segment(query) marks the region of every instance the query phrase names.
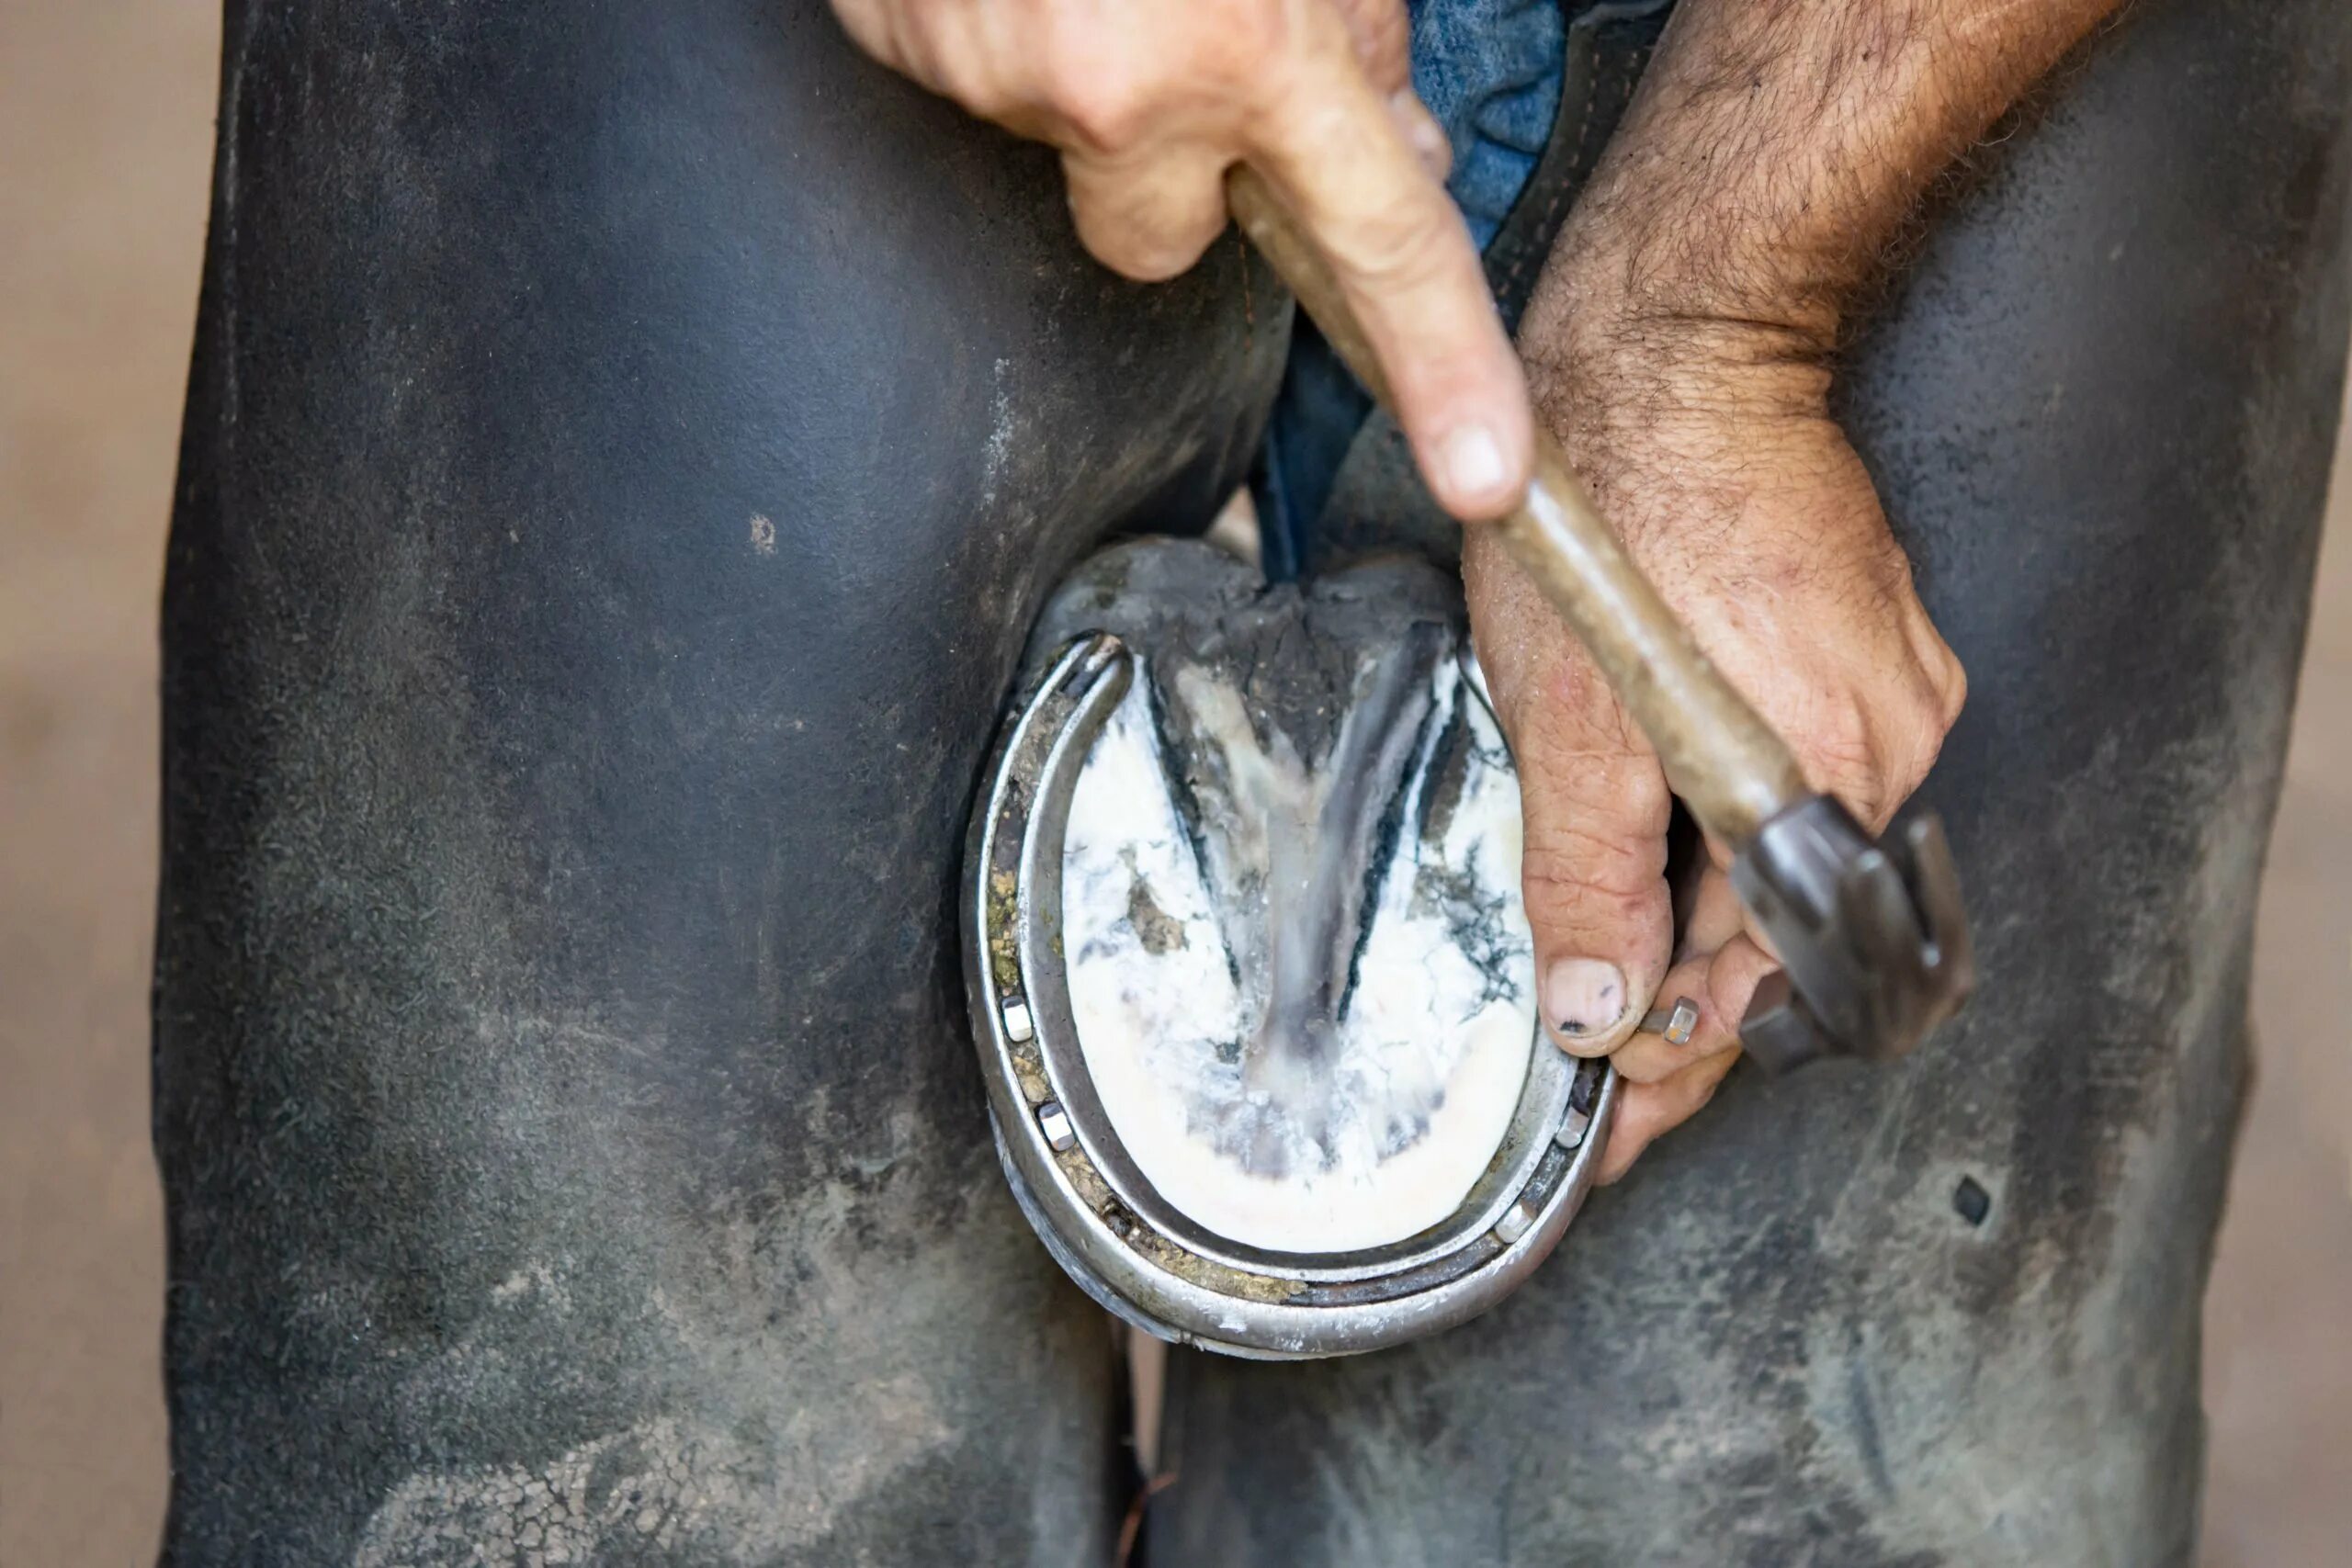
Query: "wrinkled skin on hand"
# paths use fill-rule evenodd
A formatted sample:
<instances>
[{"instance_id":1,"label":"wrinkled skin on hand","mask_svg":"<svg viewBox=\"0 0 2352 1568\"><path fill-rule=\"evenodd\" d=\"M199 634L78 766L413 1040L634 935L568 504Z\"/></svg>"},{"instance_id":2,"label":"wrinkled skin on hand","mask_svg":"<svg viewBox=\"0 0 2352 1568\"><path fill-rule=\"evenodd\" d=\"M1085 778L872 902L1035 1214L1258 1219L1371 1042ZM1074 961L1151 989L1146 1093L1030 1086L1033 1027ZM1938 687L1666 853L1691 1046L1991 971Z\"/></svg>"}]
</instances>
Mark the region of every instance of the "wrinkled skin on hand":
<instances>
[{"instance_id":1,"label":"wrinkled skin on hand","mask_svg":"<svg viewBox=\"0 0 2352 1568\"><path fill-rule=\"evenodd\" d=\"M1877 831L1924 777L1964 699L1963 673L1926 615L1860 460L1827 412L1828 364L1849 303L1882 270L1928 183L2106 15L2117 0L1883 0L1866 6L1758 6L1741 0L1681 0L1625 120L1555 247L1521 331L1537 405L1632 552L1715 664L1787 739L1806 777ZM1720 844L1678 950L1663 880L1668 793L1650 750L1570 637L1499 552L1473 528L1464 561L1475 631L1521 765L1526 819L1525 887L1547 1021L1566 1049L1612 1056L1630 1079L1601 1175L1619 1176L1650 1140L1702 1106L1735 1060L1736 1025L1771 959L1732 897ZM1701 1006L1698 1032L1680 1048L1637 1031L1650 1001L1684 996Z\"/></svg>"},{"instance_id":2,"label":"wrinkled skin on hand","mask_svg":"<svg viewBox=\"0 0 2352 1568\"><path fill-rule=\"evenodd\" d=\"M1525 484L1532 443L1523 378L1501 327L1467 231L1444 190L1445 137L1408 87L1407 20L1401 0L1184 0L1184 4L1090 4L1070 0L833 0L848 32L875 57L975 113L1060 150L1080 238L1104 265L1137 280L1167 279L1187 269L1226 227L1225 171L1245 161L1266 177L1330 265L1389 373L1397 410L1434 496L1458 517L1495 516L1509 509Z\"/></svg>"},{"instance_id":3,"label":"wrinkled skin on hand","mask_svg":"<svg viewBox=\"0 0 2352 1568\"><path fill-rule=\"evenodd\" d=\"M1783 327L1647 315L1604 281L1617 267L1556 265L1532 303L1523 333L1537 406L1633 554L1716 665L1790 742L1812 786L1838 795L1875 832L1925 776L1964 699L1965 675L1926 614L1860 459L1827 412L1821 346ZM1664 874L1670 796L1653 750L1569 633L1487 530L1470 528L1464 568L1477 647L1519 760L1526 817L1524 881L1547 1024L1575 1055L1611 1055L1629 1082L1600 1174L1620 1177L1650 1141L1702 1107L1737 1056L1736 1027L1757 984L1776 964L1744 921L1717 843L1679 947ZM1698 1002L1701 1022L1686 1045L1635 1032L1647 1007L1680 997Z\"/></svg>"},{"instance_id":4,"label":"wrinkled skin on hand","mask_svg":"<svg viewBox=\"0 0 2352 1568\"><path fill-rule=\"evenodd\" d=\"M1827 360L1842 297L1860 282L1920 186L2114 0L2058 0L2038 11L1990 0L1805 10L1687 0L1609 160L1563 236L1521 327L1527 374L1504 343L1468 237L1442 188L1443 139L1407 88L1406 19L1396 0L1200 0L1184 6L1044 0L833 0L851 35L878 58L975 112L1060 149L1080 236L1107 265L1143 280L1182 272L1224 229L1224 171L1245 161L1265 175L1330 263L1386 371L1401 422L1439 503L1471 523L1463 562L1476 637L1519 763L1526 818L1524 880L1546 1022L1566 1050L1612 1056L1630 1080L1602 1172L1613 1179L1657 1134L1696 1112L1736 1058L1736 1023L1771 959L1733 897L1719 844L1678 948L1664 874L1670 794L1652 750L1554 612L1476 522L1506 512L1523 490L1532 442L1529 396L1644 569L1726 676L1783 732L1808 778L1878 829L1927 773L1965 694L1960 666L1928 619L1860 459L1826 412ZM1637 1031L1654 998L1698 1002L1699 1027L1684 1046Z\"/></svg>"}]
</instances>

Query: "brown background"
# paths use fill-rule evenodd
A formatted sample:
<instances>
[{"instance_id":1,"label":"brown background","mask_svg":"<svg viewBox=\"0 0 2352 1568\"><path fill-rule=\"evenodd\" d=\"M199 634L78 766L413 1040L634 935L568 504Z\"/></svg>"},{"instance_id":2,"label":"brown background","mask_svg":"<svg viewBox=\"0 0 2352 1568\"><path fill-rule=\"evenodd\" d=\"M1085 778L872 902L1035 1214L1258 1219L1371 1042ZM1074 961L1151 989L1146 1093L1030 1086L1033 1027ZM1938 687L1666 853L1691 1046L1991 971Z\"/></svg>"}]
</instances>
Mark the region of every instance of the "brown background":
<instances>
[{"instance_id":1,"label":"brown background","mask_svg":"<svg viewBox=\"0 0 2352 1568\"><path fill-rule=\"evenodd\" d=\"M156 1348L163 1279L158 1195L147 1141L145 993L155 846L155 600L206 210L218 27L214 0L0 0L0 1568L74 1568L144 1561L155 1543L165 1475ZM2352 989L2352 507L2339 492L2263 917L2256 1006L2264 1064L2212 1290L2208 1390L2214 1435L2206 1562L2212 1568L2315 1568L2352 1555L2352 1055L2343 1048Z\"/></svg>"}]
</instances>

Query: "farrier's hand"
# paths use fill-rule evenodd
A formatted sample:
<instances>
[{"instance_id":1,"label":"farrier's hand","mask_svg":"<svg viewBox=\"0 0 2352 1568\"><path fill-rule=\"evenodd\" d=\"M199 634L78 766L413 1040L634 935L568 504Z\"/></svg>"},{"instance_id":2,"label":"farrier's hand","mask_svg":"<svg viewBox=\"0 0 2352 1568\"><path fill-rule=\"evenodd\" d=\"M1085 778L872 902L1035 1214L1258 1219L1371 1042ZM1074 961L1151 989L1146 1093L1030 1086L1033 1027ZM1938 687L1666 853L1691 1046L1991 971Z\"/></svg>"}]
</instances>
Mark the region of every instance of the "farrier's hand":
<instances>
[{"instance_id":1,"label":"farrier's hand","mask_svg":"<svg viewBox=\"0 0 2352 1568\"><path fill-rule=\"evenodd\" d=\"M1922 779L1964 696L1961 668L1925 615L1861 463L1826 412L1827 364L1849 300L1894 245L1928 182L2118 3L2111 0L1877 0L1860 6L1764 6L1749 0L1679 0L1634 105L1555 249L1520 332L1537 404L1639 562L1723 671L1789 739L1809 779L1877 829ZM1546 1018L1567 1049L1611 1054L1630 1079L1601 1173L1620 1175L1649 1141L1703 1104L1736 1056L1735 1029L1770 959L1748 934L1719 863L1675 953L1662 872L1669 797L1651 750L1567 634L1487 536L1470 530L1464 571L1481 656L1515 747L1527 822L1525 879ZM1679 1049L1635 1031L1649 1002L1685 994L1702 1006L1699 1033Z\"/></svg>"},{"instance_id":2,"label":"farrier's hand","mask_svg":"<svg viewBox=\"0 0 2352 1568\"><path fill-rule=\"evenodd\" d=\"M1406 430L1436 499L1461 517L1493 516L1508 509L1524 486L1532 442L1523 378L1502 332L1465 226L1442 186L1445 138L1407 87L1407 20L1399 0L832 0L853 38L881 61L977 114L1060 149L1080 238L1102 262L1134 279L1165 279L1188 269L1227 222L1222 175L1237 161L1252 164L1278 190L1329 261L1382 359Z\"/></svg>"},{"instance_id":3,"label":"farrier's hand","mask_svg":"<svg viewBox=\"0 0 2352 1568\"><path fill-rule=\"evenodd\" d=\"M1572 265L1553 269L1521 333L1538 406L1634 555L1720 669L1790 741L1812 785L1835 795L1875 831L1924 777L1962 702L1963 672L1927 616L1860 461L1824 406L1827 375L1783 333L1743 322L1653 318ZM1560 1045L1577 1055L1611 1054L1628 1082L1600 1175L1613 1180L1654 1137L1702 1106L1736 1057L1736 1026L1758 980L1775 965L1748 933L1720 859L1711 867L1680 951L1675 951L1664 868L1669 792L1647 741L1538 592L1485 529L1470 529L1464 566L1478 649L1519 761L1526 825L1524 879L1544 1017ZM1684 995L1701 1005L1697 1034L1680 1048L1636 1029L1646 1007Z\"/></svg>"}]
</instances>

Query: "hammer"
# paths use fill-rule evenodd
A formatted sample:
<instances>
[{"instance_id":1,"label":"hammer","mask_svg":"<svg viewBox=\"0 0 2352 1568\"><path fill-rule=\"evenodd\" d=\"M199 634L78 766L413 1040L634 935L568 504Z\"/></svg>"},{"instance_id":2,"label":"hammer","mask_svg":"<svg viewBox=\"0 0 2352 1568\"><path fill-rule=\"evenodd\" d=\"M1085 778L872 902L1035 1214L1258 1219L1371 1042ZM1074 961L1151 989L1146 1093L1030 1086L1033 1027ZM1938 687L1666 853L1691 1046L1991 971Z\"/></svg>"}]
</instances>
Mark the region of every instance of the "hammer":
<instances>
[{"instance_id":1,"label":"hammer","mask_svg":"<svg viewBox=\"0 0 2352 1568\"><path fill-rule=\"evenodd\" d=\"M1713 666L1629 556L1556 444L1538 423L1532 478L1520 507L1489 525L1583 644L1657 752L1667 781L1700 824L1731 850L1734 889L1783 966L1758 986L1738 1028L1743 1048L1769 1071L1782 1072L1827 1055L1887 1059L1903 1055L1962 1005L1973 981L1973 964L1956 872L1938 818L1921 809L1883 841L1873 839L1837 799L1810 790L1786 742ZM1246 164L1227 175L1227 198L1236 220L1374 398L1390 401L1383 369L1329 269L1270 187Z\"/></svg>"}]
</instances>

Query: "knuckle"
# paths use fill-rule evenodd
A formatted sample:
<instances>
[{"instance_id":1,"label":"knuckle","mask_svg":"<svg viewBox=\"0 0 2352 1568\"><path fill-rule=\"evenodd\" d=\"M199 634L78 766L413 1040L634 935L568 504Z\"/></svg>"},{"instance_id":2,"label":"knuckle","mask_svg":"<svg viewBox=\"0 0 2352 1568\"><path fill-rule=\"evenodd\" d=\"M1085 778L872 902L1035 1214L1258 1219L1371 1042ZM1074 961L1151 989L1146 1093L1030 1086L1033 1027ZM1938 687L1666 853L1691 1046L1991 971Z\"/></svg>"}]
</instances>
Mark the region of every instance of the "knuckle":
<instances>
[{"instance_id":1,"label":"knuckle","mask_svg":"<svg viewBox=\"0 0 2352 1568\"><path fill-rule=\"evenodd\" d=\"M1624 712L1611 700L1609 707L1598 712L1580 702L1539 701L1527 705L1514 736L1526 758L1521 773L1541 771L1556 791L1579 801L1587 811L1616 821L1662 825L1671 796L1659 765ZM1564 684L1577 678L1563 677Z\"/></svg>"},{"instance_id":2,"label":"knuckle","mask_svg":"<svg viewBox=\"0 0 2352 1568\"><path fill-rule=\"evenodd\" d=\"M940 93L975 117L996 123L1015 126L1035 123L1026 117L1033 106L996 74L958 65L943 66L936 75Z\"/></svg>"},{"instance_id":3,"label":"knuckle","mask_svg":"<svg viewBox=\"0 0 2352 1568\"><path fill-rule=\"evenodd\" d=\"M1896 805L1924 780L1939 754L1944 739L1958 716L1959 704L1964 697L1964 680L1956 690L1951 689L1931 671L1917 694L1894 717L1892 740L1884 749L1883 765L1888 807Z\"/></svg>"},{"instance_id":4,"label":"knuckle","mask_svg":"<svg viewBox=\"0 0 2352 1568\"><path fill-rule=\"evenodd\" d=\"M1880 758L1872 725L1859 703L1844 701L1815 714L1804 731L1804 748L1809 761L1826 778L1841 784L1857 784L1874 780L1880 772Z\"/></svg>"},{"instance_id":5,"label":"knuckle","mask_svg":"<svg viewBox=\"0 0 2352 1568\"><path fill-rule=\"evenodd\" d=\"M1132 150L1143 140L1166 100L1171 80L1186 69L1183 62L1113 26L1056 7L1037 44L1035 69L1043 100L1078 144L1100 155L1114 156Z\"/></svg>"},{"instance_id":6,"label":"knuckle","mask_svg":"<svg viewBox=\"0 0 2352 1568\"><path fill-rule=\"evenodd\" d=\"M1131 151L1143 140L1159 104L1156 92L1137 73L1110 62L1096 62L1093 68L1072 71L1057 66L1047 90L1056 112L1080 142L1097 152L1113 157Z\"/></svg>"},{"instance_id":7,"label":"knuckle","mask_svg":"<svg viewBox=\"0 0 2352 1568\"><path fill-rule=\"evenodd\" d=\"M1876 744L1867 731L1859 734L1842 726L1832 728L1815 728L1806 733L1803 746L1808 772L1829 793L1843 800L1865 824L1873 821L1885 803L1889 784Z\"/></svg>"},{"instance_id":8,"label":"knuckle","mask_svg":"<svg viewBox=\"0 0 2352 1568\"><path fill-rule=\"evenodd\" d=\"M1633 844L1604 835L1566 835L1559 840L1529 848L1522 860L1522 896L1538 919L1572 910L1584 924L1630 925L1649 920L1663 892L1663 845Z\"/></svg>"},{"instance_id":9,"label":"knuckle","mask_svg":"<svg viewBox=\"0 0 2352 1568\"><path fill-rule=\"evenodd\" d=\"M1761 952L1743 940L1711 966L1706 984L1707 998L1714 1016L1724 1021L1724 1032L1726 1043L1736 1045L1736 1031L1760 981L1774 967Z\"/></svg>"},{"instance_id":10,"label":"knuckle","mask_svg":"<svg viewBox=\"0 0 2352 1568\"><path fill-rule=\"evenodd\" d=\"M1000 122L1020 110L1022 97L993 60L980 51L944 45L939 40L926 36L895 40L896 62L974 116Z\"/></svg>"},{"instance_id":11,"label":"knuckle","mask_svg":"<svg viewBox=\"0 0 2352 1568\"><path fill-rule=\"evenodd\" d=\"M1294 7L1270 0L1226 0L1172 10L1149 26L1109 22L1081 13L1049 28L1041 51L1041 73L1048 102L1077 141L1106 155L1131 152L1152 136L1156 127L1179 106L1194 120L1204 111L1229 111L1255 85L1267 79L1293 48Z\"/></svg>"},{"instance_id":12,"label":"knuckle","mask_svg":"<svg viewBox=\"0 0 2352 1568\"><path fill-rule=\"evenodd\" d=\"M1409 68L1410 21L1405 6L1398 0L1354 0L1348 9L1359 40L1359 49L1369 68L1389 76L1403 78Z\"/></svg>"},{"instance_id":13,"label":"knuckle","mask_svg":"<svg viewBox=\"0 0 2352 1568\"><path fill-rule=\"evenodd\" d=\"M1940 752L1943 739L1949 728L1939 712L1928 712L1914 724L1896 749L1890 771L1888 807L1897 805L1925 780Z\"/></svg>"},{"instance_id":14,"label":"knuckle","mask_svg":"<svg viewBox=\"0 0 2352 1568\"><path fill-rule=\"evenodd\" d=\"M1195 13L1201 21L1199 65L1204 75L1222 86L1234 87L1267 77L1291 58L1298 46L1299 16L1295 7L1270 0L1228 0L1226 4L1199 6Z\"/></svg>"},{"instance_id":15,"label":"knuckle","mask_svg":"<svg viewBox=\"0 0 2352 1568\"><path fill-rule=\"evenodd\" d=\"M1931 671L1930 677L1936 699L1936 711L1941 730L1948 732L1957 722L1965 705L1969 684L1966 671L1955 655L1946 647Z\"/></svg>"},{"instance_id":16,"label":"knuckle","mask_svg":"<svg viewBox=\"0 0 2352 1568\"><path fill-rule=\"evenodd\" d=\"M1881 821L1923 780L1939 750L1950 724L1951 700L1931 669L1893 694L1858 694L1816 703L1792 730L1808 773L1824 788L1842 798L1866 824Z\"/></svg>"},{"instance_id":17,"label":"knuckle","mask_svg":"<svg viewBox=\"0 0 2352 1568\"><path fill-rule=\"evenodd\" d=\"M1450 243L1458 237L1434 220L1428 203L1400 200L1371 204L1336 242L1337 260L1368 292L1390 297L1419 292L1443 280L1451 265Z\"/></svg>"}]
</instances>

